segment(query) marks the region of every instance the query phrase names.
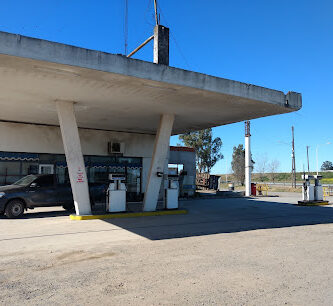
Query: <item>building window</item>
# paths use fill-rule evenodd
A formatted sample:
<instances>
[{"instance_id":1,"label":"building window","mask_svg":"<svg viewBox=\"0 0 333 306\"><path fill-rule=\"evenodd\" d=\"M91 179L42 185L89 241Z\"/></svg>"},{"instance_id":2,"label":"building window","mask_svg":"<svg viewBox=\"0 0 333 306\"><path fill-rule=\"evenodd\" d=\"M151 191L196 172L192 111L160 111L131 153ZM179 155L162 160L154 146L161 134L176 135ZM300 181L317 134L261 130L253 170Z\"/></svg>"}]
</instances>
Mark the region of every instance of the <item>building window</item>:
<instances>
[{"instance_id":1,"label":"building window","mask_svg":"<svg viewBox=\"0 0 333 306\"><path fill-rule=\"evenodd\" d=\"M41 165L47 165L54 168L58 184L68 184L70 183L65 155L64 154L26 153L4 152L0 152L0 185L12 184L23 177L30 174L39 174ZM141 176L142 158L134 157L110 156L94 156L86 155L84 158L85 165L89 183L109 183L109 173L124 173L126 176L126 183L129 196L134 196L141 192Z\"/></svg>"},{"instance_id":2,"label":"building window","mask_svg":"<svg viewBox=\"0 0 333 306\"><path fill-rule=\"evenodd\" d=\"M21 162L19 161L3 161L1 162L0 163L0 182L2 185L11 184L17 181L21 178Z\"/></svg>"}]
</instances>

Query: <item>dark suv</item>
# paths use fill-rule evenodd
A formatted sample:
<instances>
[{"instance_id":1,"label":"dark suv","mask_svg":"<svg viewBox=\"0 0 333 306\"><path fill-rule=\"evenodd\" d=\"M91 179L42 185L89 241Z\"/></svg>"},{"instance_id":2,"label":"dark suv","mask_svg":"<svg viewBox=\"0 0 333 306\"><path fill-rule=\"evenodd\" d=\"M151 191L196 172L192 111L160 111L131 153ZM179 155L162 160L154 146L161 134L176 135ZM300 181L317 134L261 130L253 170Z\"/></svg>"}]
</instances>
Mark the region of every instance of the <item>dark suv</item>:
<instances>
[{"instance_id":1,"label":"dark suv","mask_svg":"<svg viewBox=\"0 0 333 306\"><path fill-rule=\"evenodd\" d=\"M17 218L22 216L25 209L32 209L36 207L63 206L67 210L73 209L74 205L71 187L69 183L61 183L57 182L56 176L51 174L52 175L29 175L10 185L0 187L0 214L4 214L9 218ZM99 200L103 200L105 196L106 184L91 184L89 187L90 198L92 203Z\"/></svg>"}]
</instances>

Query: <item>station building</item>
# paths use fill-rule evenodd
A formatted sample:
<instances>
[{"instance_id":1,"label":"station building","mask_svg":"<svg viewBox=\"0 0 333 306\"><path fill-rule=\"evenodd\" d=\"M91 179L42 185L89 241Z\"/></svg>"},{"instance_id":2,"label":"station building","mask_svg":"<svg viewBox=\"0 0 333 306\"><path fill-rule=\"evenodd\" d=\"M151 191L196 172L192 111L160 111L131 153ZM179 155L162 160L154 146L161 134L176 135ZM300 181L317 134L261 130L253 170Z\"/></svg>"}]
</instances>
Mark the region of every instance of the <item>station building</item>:
<instances>
[{"instance_id":1,"label":"station building","mask_svg":"<svg viewBox=\"0 0 333 306\"><path fill-rule=\"evenodd\" d=\"M88 183L108 183L108 173L125 173L126 177L127 197L128 201L135 201L142 200L146 184L155 139L154 135L150 135L83 129L79 130ZM68 169L59 128L50 126L5 122L0 122L0 139L6 140L5 151L0 151L0 186L10 184L29 174L55 174L60 184L69 182ZM168 161L171 173L180 175L180 196L193 196L195 191L195 149L183 147L175 147L171 146L169 150Z\"/></svg>"},{"instance_id":2,"label":"station building","mask_svg":"<svg viewBox=\"0 0 333 306\"><path fill-rule=\"evenodd\" d=\"M272 115L296 111L302 107L301 95L292 91L288 93L171 67L163 64L157 64L106 53L8 33L0 32L0 184L10 183L29 173L57 173L59 180L66 180L66 170L70 181L77 215L91 214L88 187L89 182L104 181L109 171L126 173L128 199L142 195L145 212L155 210L163 181L168 171L168 164L183 164L183 176L185 188L193 191L195 156L192 150L192 168L184 162L183 150L168 147L170 136L211 127Z\"/></svg>"}]
</instances>

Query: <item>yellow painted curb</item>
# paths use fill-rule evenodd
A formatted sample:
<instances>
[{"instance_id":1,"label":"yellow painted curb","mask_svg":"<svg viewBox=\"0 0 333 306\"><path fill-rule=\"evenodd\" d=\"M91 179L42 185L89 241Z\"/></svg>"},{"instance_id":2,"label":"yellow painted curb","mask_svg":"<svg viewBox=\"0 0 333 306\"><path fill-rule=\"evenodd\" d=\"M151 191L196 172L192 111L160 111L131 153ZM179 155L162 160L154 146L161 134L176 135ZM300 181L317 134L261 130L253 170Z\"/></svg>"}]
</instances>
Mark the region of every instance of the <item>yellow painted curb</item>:
<instances>
[{"instance_id":1,"label":"yellow painted curb","mask_svg":"<svg viewBox=\"0 0 333 306\"><path fill-rule=\"evenodd\" d=\"M303 206L322 206L331 204L327 201L322 201L324 202L310 202L306 203L300 202L296 205Z\"/></svg>"},{"instance_id":2,"label":"yellow painted curb","mask_svg":"<svg viewBox=\"0 0 333 306\"><path fill-rule=\"evenodd\" d=\"M105 219L126 218L138 217L151 216L155 216L172 215L187 214L187 210L165 210L167 211L163 211L143 212L123 213L106 214L102 215L70 215L70 219L73 220L84 220L101 219Z\"/></svg>"}]
</instances>

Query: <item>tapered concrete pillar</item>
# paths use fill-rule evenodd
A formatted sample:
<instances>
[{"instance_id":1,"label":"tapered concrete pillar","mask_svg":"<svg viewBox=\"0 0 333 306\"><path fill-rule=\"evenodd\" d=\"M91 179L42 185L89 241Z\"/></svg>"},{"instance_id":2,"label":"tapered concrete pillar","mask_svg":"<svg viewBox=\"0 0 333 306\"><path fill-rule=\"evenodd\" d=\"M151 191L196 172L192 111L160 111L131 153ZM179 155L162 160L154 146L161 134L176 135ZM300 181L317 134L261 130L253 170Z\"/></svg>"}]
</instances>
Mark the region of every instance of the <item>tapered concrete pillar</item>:
<instances>
[{"instance_id":1,"label":"tapered concrete pillar","mask_svg":"<svg viewBox=\"0 0 333 306\"><path fill-rule=\"evenodd\" d=\"M88 183L81 147L79 135L74 110L74 103L66 101L56 101L57 110L64 147L68 169L72 190L76 213L78 215L87 215L91 214L91 208L89 196Z\"/></svg>"},{"instance_id":2,"label":"tapered concrete pillar","mask_svg":"<svg viewBox=\"0 0 333 306\"><path fill-rule=\"evenodd\" d=\"M245 196L250 196L251 194L251 180L252 162L251 156L250 137L251 137L250 132L250 122L248 121L246 122L245 123Z\"/></svg>"},{"instance_id":3,"label":"tapered concrete pillar","mask_svg":"<svg viewBox=\"0 0 333 306\"><path fill-rule=\"evenodd\" d=\"M251 194L251 161L250 142L250 136L246 137L245 138L245 194L246 196L250 196Z\"/></svg>"},{"instance_id":4,"label":"tapered concrete pillar","mask_svg":"<svg viewBox=\"0 0 333 306\"><path fill-rule=\"evenodd\" d=\"M153 154L146 187L144 198L144 211L155 211L157 206L158 198L159 193L165 169L165 161L167 157L169 147L169 143L173 125L174 119L174 115L170 114L163 114L161 117L159 127L157 132L155 141Z\"/></svg>"}]
</instances>

